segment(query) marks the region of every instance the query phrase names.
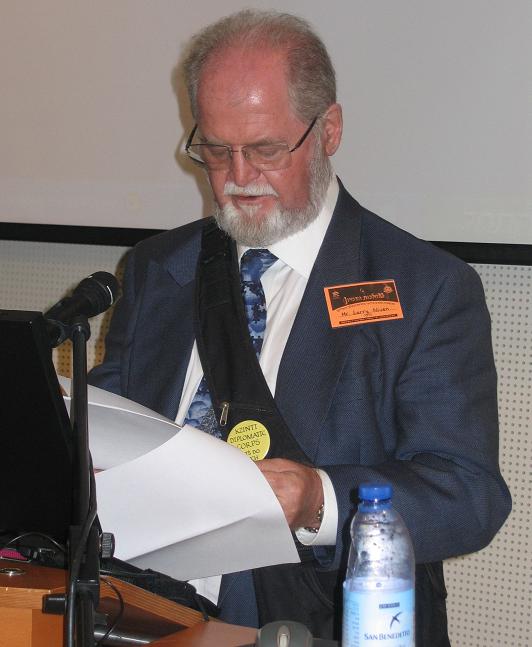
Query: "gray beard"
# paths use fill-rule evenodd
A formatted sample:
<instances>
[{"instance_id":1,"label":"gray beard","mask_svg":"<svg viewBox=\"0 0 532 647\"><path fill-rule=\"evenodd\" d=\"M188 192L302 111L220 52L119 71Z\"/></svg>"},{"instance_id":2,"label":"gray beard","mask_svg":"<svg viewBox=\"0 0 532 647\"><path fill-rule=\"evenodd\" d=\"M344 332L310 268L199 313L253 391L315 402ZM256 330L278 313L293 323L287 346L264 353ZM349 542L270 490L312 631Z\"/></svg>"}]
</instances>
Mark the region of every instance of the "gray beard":
<instances>
[{"instance_id":1,"label":"gray beard","mask_svg":"<svg viewBox=\"0 0 532 647\"><path fill-rule=\"evenodd\" d=\"M321 150L318 139L309 169L309 201L305 207L296 209L287 209L277 206L259 220L254 217L258 207L249 207L241 212L230 203L221 208L216 203L214 216L219 227L240 244L251 247L266 247L295 233L304 229L316 219L322 208L326 193L332 177L332 168L328 157Z\"/></svg>"}]
</instances>

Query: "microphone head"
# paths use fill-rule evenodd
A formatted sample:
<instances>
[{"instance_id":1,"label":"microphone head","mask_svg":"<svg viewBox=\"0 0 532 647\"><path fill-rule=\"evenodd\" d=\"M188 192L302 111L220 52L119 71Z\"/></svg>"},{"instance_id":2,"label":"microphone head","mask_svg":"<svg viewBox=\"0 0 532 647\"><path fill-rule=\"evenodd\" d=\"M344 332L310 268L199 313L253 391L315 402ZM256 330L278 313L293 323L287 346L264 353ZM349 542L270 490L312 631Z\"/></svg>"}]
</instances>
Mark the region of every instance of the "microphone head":
<instances>
[{"instance_id":1,"label":"microphone head","mask_svg":"<svg viewBox=\"0 0 532 647\"><path fill-rule=\"evenodd\" d=\"M95 316L107 310L120 297L120 288L117 280L111 273L101 271L94 273L80 282L73 291L71 295L62 299L44 314L45 318L59 321L65 323L69 323L73 317L80 314L89 317Z\"/></svg>"},{"instance_id":2,"label":"microphone head","mask_svg":"<svg viewBox=\"0 0 532 647\"><path fill-rule=\"evenodd\" d=\"M90 305L84 312L88 317L95 316L107 310L120 297L120 286L115 276L108 272L100 271L92 274L80 282L73 292L73 296L77 295L85 297Z\"/></svg>"},{"instance_id":3,"label":"microphone head","mask_svg":"<svg viewBox=\"0 0 532 647\"><path fill-rule=\"evenodd\" d=\"M120 297L120 288L117 280L111 273L101 271L94 273L81 281L73 291L71 295L62 299L43 314L46 320L50 338L53 347L57 346L67 338L68 332L65 326L70 325L75 317L80 316L93 317L106 311Z\"/></svg>"}]
</instances>

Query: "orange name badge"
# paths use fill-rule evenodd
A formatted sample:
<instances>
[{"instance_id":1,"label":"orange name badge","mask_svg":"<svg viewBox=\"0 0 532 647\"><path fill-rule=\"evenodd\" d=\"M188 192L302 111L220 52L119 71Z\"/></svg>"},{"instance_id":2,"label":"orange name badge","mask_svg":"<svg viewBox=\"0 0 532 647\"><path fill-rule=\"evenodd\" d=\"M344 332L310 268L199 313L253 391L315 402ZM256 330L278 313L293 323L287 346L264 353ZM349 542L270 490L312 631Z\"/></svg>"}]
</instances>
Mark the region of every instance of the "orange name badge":
<instances>
[{"instance_id":1,"label":"orange name badge","mask_svg":"<svg viewBox=\"0 0 532 647\"><path fill-rule=\"evenodd\" d=\"M394 279L333 286L324 288L326 302L332 327L335 328L403 318L403 314Z\"/></svg>"}]
</instances>

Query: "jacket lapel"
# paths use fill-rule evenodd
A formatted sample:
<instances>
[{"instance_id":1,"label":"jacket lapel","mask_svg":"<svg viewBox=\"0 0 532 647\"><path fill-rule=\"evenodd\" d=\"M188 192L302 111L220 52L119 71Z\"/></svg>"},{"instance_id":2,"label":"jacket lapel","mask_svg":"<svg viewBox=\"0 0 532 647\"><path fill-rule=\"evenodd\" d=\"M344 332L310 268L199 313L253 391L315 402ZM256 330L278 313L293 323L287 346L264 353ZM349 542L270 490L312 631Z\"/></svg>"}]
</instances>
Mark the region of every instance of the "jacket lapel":
<instances>
[{"instance_id":1,"label":"jacket lapel","mask_svg":"<svg viewBox=\"0 0 532 647\"><path fill-rule=\"evenodd\" d=\"M136 380L129 385L129 397L174 420L179 404L191 350L194 340L193 322L194 276L200 244L200 234L183 243L173 245L171 252L158 258L151 259L145 269L142 303L136 328L144 333L136 336L131 362L132 367L130 373Z\"/></svg>"},{"instance_id":2,"label":"jacket lapel","mask_svg":"<svg viewBox=\"0 0 532 647\"><path fill-rule=\"evenodd\" d=\"M315 459L317 450L320 432L331 403L347 354L351 340L358 332L356 326L332 330L324 296L324 287L360 282L359 262L360 226L359 206L340 184L340 194L328 229L311 274L281 361L277 382L275 399L292 433L310 459Z\"/></svg>"}]
</instances>

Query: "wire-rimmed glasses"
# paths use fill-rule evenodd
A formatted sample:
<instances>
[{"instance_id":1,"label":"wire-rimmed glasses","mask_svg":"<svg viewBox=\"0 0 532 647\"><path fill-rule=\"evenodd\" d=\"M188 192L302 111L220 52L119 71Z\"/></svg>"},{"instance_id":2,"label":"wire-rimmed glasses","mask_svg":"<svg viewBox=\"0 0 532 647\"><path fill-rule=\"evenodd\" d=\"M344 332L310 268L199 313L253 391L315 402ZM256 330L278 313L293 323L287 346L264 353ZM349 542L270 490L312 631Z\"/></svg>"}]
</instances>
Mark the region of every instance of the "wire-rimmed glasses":
<instances>
[{"instance_id":1,"label":"wire-rimmed glasses","mask_svg":"<svg viewBox=\"0 0 532 647\"><path fill-rule=\"evenodd\" d=\"M192 143L198 127L196 123L190 134L185 147L185 151L190 158L197 163L205 166L210 170L224 170L230 168L234 152L240 152L251 165L260 170L280 170L291 166L291 154L301 146L312 130L319 117L315 117L303 135L292 148L285 142L262 142L245 145L238 149L232 149L230 145L209 143Z\"/></svg>"}]
</instances>

